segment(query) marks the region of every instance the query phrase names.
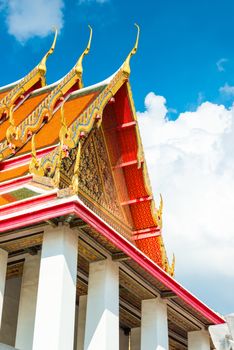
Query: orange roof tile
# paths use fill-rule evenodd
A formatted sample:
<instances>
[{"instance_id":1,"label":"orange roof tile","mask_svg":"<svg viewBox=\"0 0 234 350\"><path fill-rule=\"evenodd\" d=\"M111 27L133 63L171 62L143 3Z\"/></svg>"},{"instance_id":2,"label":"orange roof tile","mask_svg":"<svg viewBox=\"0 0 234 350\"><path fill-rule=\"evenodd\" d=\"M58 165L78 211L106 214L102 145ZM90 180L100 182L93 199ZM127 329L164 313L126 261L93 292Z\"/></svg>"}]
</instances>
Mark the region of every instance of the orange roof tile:
<instances>
[{"instance_id":1,"label":"orange roof tile","mask_svg":"<svg viewBox=\"0 0 234 350\"><path fill-rule=\"evenodd\" d=\"M37 95L33 95L30 97L21 105L19 107L14 113L14 119L17 127L35 108L48 94L48 92ZM1 124L0 133L0 142L2 142L5 138L7 129L10 125L8 120L7 120Z\"/></svg>"},{"instance_id":2,"label":"orange roof tile","mask_svg":"<svg viewBox=\"0 0 234 350\"><path fill-rule=\"evenodd\" d=\"M4 171L0 171L0 182L3 182L8 181L12 179L15 179L22 176L27 174L29 170L28 165L29 164L25 165L15 168Z\"/></svg>"},{"instance_id":3,"label":"orange roof tile","mask_svg":"<svg viewBox=\"0 0 234 350\"><path fill-rule=\"evenodd\" d=\"M36 145L37 149L45 148L45 147L53 145L57 143L59 139L59 133L61 125L60 119L61 117L60 108L54 115L51 120L40 129L36 135ZM64 106L64 111L66 120L68 127L72 123L87 106L91 101L99 92L93 92L86 95L76 97L76 98L67 101ZM22 149L17 152L17 156L31 151L31 142L27 142L22 148Z\"/></svg>"}]
</instances>

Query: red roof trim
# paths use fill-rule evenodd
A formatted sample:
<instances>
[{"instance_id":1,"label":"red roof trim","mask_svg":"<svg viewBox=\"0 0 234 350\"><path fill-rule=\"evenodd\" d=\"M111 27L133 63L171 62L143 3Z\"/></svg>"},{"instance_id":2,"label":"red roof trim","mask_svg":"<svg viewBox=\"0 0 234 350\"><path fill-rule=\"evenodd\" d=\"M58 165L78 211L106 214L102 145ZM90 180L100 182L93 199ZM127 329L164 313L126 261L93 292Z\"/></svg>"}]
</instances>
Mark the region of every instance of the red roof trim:
<instances>
[{"instance_id":1,"label":"red roof trim","mask_svg":"<svg viewBox=\"0 0 234 350\"><path fill-rule=\"evenodd\" d=\"M81 202L71 200L71 201L63 203L59 203L49 206L49 202L45 208L39 208L34 211L32 206L30 213L18 214L18 216L6 218L0 220L0 232L6 232L6 231L36 223L63 215L70 214L75 214L86 222L109 240L154 277L163 283L166 287L171 289L175 294L199 312L211 322L215 324L224 323L224 319L213 311L180 285L179 283L170 276L132 244L110 227ZM20 206L19 204L18 210L20 210Z\"/></svg>"}]
</instances>

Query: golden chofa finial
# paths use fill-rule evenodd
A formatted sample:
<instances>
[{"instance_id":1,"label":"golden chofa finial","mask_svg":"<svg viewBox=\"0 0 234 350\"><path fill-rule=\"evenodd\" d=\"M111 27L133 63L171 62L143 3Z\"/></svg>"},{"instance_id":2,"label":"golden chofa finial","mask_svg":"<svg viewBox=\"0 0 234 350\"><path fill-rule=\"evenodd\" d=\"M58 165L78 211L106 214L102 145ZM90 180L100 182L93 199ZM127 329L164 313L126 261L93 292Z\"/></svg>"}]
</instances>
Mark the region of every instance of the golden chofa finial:
<instances>
[{"instance_id":1,"label":"golden chofa finial","mask_svg":"<svg viewBox=\"0 0 234 350\"><path fill-rule=\"evenodd\" d=\"M90 25L88 25L88 26L90 30L90 34L88 43L86 48L81 55L77 62L75 66L75 70L78 75L82 76L83 70L83 64L82 66L84 56L88 54L89 53L92 39L92 29Z\"/></svg>"},{"instance_id":2,"label":"golden chofa finial","mask_svg":"<svg viewBox=\"0 0 234 350\"><path fill-rule=\"evenodd\" d=\"M137 35L135 44L133 48L127 57L122 67L123 72L125 73L129 76L131 71L130 66L130 60L132 56L136 54L138 47L140 31L140 27L135 23L134 25L136 26L137 30Z\"/></svg>"},{"instance_id":3,"label":"golden chofa finial","mask_svg":"<svg viewBox=\"0 0 234 350\"><path fill-rule=\"evenodd\" d=\"M47 59L54 51L57 39L57 33L58 33L56 28L54 27L53 29L55 33L54 35L54 39L52 44L50 48L43 58L42 59L38 66L39 69L43 76L44 74L45 76L46 70L46 63Z\"/></svg>"}]
</instances>

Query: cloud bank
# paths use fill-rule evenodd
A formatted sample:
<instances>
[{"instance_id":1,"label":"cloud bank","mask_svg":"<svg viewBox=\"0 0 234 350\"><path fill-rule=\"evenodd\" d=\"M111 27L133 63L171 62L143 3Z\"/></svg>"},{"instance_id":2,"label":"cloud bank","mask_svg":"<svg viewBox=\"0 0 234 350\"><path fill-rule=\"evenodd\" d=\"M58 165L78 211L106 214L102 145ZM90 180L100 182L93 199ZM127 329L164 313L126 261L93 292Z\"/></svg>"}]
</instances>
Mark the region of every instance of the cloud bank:
<instances>
[{"instance_id":1,"label":"cloud bank","mask_svg":"<svg viewBox=\"0 0 234 350\"><path fill-rule=\"evenodd\" d=\"M6 22L8 29L8 33L14 36L18 41L22 43L26 41L30 38L35 36L44 37L50 33L53 26L56 26L59 31L63 26L63 16L64 0L19 0L2 0L0 3L1 4L0 9L1 10L6 12Z\"/></svg>"},{"instance_id":2,"label":"cloud bank","mask_svg":"<svg viewBox=\"0 0 234 350\"><path fill-rule=\"evenodd\" d=\"M168 110L166 104L166 99L151 92L145 97L145 111L138 114L139 124L153 188L155 194L162 193L164 200L164 224L163 233L169 256L174 252L177 260L176 269L176 276L179 280L210 305L224 312L231 312L230 307L233 303L230 291L234 286L234 271L232 264L234 253L234 230L233 221L234 199L234 105L229 110L223 106L207 102L201 103L196 111L181 113L174 122L167 119Z\"/></svg>"}]
</instances>

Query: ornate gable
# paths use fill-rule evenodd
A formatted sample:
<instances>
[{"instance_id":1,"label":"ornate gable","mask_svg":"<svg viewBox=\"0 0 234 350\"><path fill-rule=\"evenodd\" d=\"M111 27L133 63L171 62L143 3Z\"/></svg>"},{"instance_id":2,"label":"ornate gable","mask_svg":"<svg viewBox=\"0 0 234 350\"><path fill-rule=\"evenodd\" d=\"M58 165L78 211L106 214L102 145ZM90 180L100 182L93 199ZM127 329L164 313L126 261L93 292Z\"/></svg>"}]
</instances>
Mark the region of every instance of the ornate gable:
<instances>
[{"instance_id":1,"label":"ornate gable","mask_svg":"<svg viewBox=\"0 0 234 350\"><path fill-rule=\"evenodd\" d=\"M132 224L130 216L127 216L125 211L121 205L115 181L103 132L102 127L98 128L94 128L87 137L84 137L81 141L81 149L78 184L79 184L79 195L86 204L106 220L113 223L113 219L120 230L124 230L126 235L126 230L132 229ZM66 188L70 186L72 182L72 178L74 173L75 161L77 153L77 147L70 150L68 157L65 157L62 162L60 176L60 188Z\"/></svg>"}]
</instances>

